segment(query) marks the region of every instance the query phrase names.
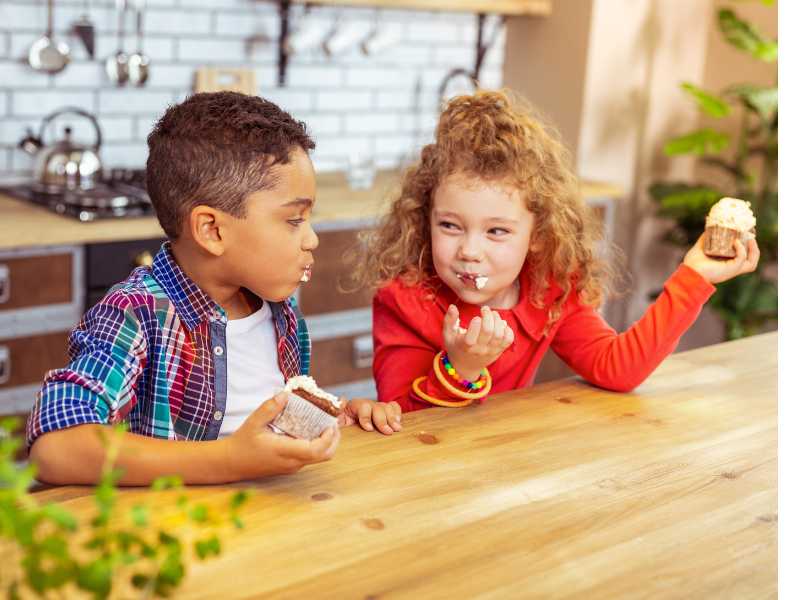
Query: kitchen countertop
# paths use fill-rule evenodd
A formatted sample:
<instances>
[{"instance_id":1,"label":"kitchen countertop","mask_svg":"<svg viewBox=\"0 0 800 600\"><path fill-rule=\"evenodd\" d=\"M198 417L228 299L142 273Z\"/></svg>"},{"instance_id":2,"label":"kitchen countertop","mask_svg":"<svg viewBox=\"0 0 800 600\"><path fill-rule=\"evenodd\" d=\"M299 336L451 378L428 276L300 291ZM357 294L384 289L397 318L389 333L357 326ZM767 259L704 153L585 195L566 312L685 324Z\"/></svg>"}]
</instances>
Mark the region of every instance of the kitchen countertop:
<instances>
[{"instance_id":1,"label":"kitchen countertop","mask_svg":"<svg viewBox=\"0 0 800 600\"><path fill-rule=\"evenodd\" d=\"M742 598L777 596L777 333L771 333L673 355L633 394L617 394L594 388L574 378L492 396L485 405L461 409L434 408L404 415L404 429L389 438L348 426L333 461L308 467L296 474L248 484L256 491L243 509L244 531L225 538L222 556L204 563L192 562L180 598L222 597L341 598ZM90 487L62 487L37 492L37 499L58 501L83 519L94 513ZM187 492L192 501L222 502L236 486L194 487ZM120 494L124 506L158 499L154 492L127 489Z\"/></svg>"},{"instance_id":2,"label":"kitchen countertop","mask_svg":"<svg viewBox=\"0 0 800 600\"><path fill-rule=\"evenodd\" d=\"M71 218L61 216L25 201L17 200L0 193L0 249L41 246L66 245L132 240L163 237L164 233L155 217L134 218L83 223ZM382 214L389 194L398 183L398 171L380 171L371 189L361 190L351 190L347 184L343 173L322 173L317 176L317 201L312 218L312 223L319 225L342 221L367 222ZM623 193L617 186L586 181L582 188L585 199L601 198L618 199Z\"/></svg>"}]
</instances>

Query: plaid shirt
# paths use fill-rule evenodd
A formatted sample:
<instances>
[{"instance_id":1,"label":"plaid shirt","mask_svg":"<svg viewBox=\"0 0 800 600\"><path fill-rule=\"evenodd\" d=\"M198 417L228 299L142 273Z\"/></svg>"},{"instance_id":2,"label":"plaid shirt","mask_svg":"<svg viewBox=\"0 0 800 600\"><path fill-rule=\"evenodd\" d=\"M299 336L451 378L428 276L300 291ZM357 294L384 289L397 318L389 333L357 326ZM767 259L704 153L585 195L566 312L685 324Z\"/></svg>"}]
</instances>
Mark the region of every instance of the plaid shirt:
<instances>
[{"instance_id":1,"label":"plaid shirt","mask_svg":"<svg viewBox=\"0 0 800 600\"><path fill-rule=\"evenodd\" d=\"M28 447L43 433L89 423L104 424L127 421L131 432L153 437L182 440L212 440L217 438L225 411L227 382L225 337L227 318L225 311L195 284L177 265L167 241L156 256L151 267L138 267L85 314L69 337L69 363L67 367L48 372L27 424ZM296 315L294 299L270 304L278 343L278 365L285 378L309 372L310 342L304 319Z\"/></svg>"}]
</instances>

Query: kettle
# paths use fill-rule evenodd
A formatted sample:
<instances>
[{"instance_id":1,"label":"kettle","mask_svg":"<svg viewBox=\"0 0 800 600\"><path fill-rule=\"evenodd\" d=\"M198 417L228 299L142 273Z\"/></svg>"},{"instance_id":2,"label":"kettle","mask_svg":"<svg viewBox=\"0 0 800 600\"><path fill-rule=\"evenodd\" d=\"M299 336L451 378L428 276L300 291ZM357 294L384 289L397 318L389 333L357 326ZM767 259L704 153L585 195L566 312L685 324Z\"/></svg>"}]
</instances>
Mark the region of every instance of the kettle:
<instances>
[{"instance_id":1,"label":"kettle","mask_svg":"<svg viewBox=\"0 0 800 600\"><path fill-rule=\"evenodd\" d=\"M56 111L45 117L41 124L38 135L34 136L32 130L28 129L26 137L19 142L19 147L29 154L35 157L34 171L37 187L46 192L61 192L65 190L87 190L93 188L99 181L102 174L102 167L99 152L102 141L102 134L96 118L91 114L79 108L67 107ZM96 138L93 146L85 146L77 144L71 140L72 128L64 127L64 137L49 146L44 144L43 137L47 127L54 118L65 114L75 114L89 119L95 128Z\"/></svg>"}]
</instances>

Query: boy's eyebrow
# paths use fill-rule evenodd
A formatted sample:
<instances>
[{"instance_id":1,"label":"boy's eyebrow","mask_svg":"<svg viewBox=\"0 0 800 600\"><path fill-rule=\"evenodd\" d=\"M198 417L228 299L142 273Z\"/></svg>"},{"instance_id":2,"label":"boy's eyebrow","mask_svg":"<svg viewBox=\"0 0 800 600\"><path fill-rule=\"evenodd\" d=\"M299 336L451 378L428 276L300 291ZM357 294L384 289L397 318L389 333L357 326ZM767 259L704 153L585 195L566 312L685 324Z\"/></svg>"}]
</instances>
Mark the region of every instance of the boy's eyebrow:
<instances>
[{"instance_id":1,"label":"boy's eyebrow","mask_svg":"<svg viewBox=\"0 0 800 600\"><path fill-rule=\"evenodd\" d=\"M282 207L300 207L307 208L313 206L314 200L307 198L297 198L293 200L282 204Z\"/></svg>"}]
</instances>

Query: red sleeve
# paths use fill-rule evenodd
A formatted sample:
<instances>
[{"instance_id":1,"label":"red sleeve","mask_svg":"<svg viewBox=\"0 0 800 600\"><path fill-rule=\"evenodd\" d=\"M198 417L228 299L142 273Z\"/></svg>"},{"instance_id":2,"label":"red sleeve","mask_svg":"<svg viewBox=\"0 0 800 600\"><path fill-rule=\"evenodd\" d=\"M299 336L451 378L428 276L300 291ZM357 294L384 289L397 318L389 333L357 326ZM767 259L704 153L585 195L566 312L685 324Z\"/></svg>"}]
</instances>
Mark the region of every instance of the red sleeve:
<instances>
[{"instance_id":1,"label":"red sleeve","mask_svg":"<svg viewBox=\"0 0 800 600\"><path fill-rule=\"evenodd\" d=\"M379 401L384 402L398 401L404 413L431 407L430 403L416 398L411 391L413 380L423 376L427 379L420 384L421 391L435 398L456 402L462 399L450 394L442 387L433 371L433 359L442 348L441 330L443 319L443 312L433 299L427 301L423 296L424 292L416 288L407 288L395 282L377 292L373 300L373 342L374 346L373 373L376 383Z\"/></svg>"},{"instance_id":2,"label":"red sleeve","mask_svg":"<svg viewBox=\"0 0 800 600\"><path fill-rule=\"evenodd\" d=\"M552 348L575 372L593 384L610 390L624 392L631 391L643 382L649 375L676 347L680 338L697 318L704 304L716 289L694 270L682 264L667 281L662 292L641 318L624 333L618 335L594 309L579 302L576 298L568 303L567 313L554 336Z\"/></svg>"}]
</instances>

